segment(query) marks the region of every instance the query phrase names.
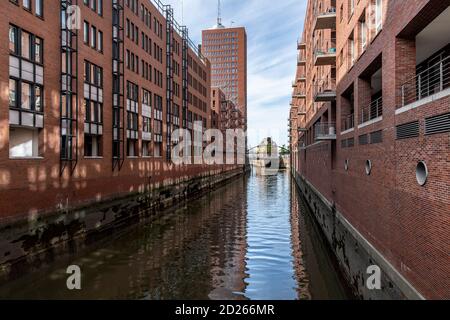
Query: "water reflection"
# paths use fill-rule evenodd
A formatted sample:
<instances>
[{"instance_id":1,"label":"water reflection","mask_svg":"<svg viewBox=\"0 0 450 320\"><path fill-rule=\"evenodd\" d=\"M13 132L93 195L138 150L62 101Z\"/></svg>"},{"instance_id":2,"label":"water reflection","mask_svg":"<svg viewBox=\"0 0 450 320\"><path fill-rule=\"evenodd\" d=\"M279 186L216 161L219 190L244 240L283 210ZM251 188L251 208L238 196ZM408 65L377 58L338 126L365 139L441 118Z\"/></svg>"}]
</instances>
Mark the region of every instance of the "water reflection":
<instances>
[{"instance_id":1,"label":"water reflection","mask_svg":"<svg viewBox=\"0 0 450 320\"><path fill-rule=\"evenodd\" d=\"M164 213L163 217L152 223L137 225L86 251L58 259L52 265L0 287L0 298L69 299L272 299L344 298L345 292L326 250L313 225L304 214L305 208L288 174L282 173L277 176L267 177L253 175L235 181L195 201L191 201L184 207ZM82 291L70 291L66 289L66 267L72 264L80 265L82 272Z\"/></svg>"}]
</instances>

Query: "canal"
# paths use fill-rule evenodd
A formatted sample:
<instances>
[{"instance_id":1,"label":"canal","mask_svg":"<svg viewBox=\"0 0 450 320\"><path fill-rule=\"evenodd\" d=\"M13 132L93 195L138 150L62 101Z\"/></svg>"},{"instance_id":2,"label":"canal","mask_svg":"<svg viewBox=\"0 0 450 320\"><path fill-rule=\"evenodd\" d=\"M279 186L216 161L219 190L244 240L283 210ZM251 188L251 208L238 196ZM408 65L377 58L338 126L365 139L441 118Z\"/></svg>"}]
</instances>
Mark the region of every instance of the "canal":
<instances>
[{"instance_id":1,"label":"canal","mask_svg":"<svg viewBox=\"0 0 450 320\"><path fill-rule=\"evenodd\" d=\"M288 172L282 172L277 175L264 177L253 173L247 177L237 179L211 193L177 208L167 211L158 219L150 223L136 225L94 246L72 255L58 258L50 265L25 275L0 287L0 298L41 299L277 299L351 299L348 289L337 271L336 265L302 198ZM69 291L66 286L66 268L70 265L77 265L82 269L81 290Z\"/></svg>"}]
</instances>

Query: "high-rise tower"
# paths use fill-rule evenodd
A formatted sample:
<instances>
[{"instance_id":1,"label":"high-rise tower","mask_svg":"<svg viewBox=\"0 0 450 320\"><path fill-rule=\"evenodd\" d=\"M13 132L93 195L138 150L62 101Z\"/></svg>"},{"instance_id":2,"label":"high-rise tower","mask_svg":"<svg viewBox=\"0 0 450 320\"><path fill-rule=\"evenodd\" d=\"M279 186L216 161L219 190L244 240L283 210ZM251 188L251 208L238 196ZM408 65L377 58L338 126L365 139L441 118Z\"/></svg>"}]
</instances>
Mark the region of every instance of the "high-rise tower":
<instances>
[{"instance_id":1,"label":"high-rise tower","mask_svg":"<svg viewBox=\"0 0 450 320\"><path fill-rule=\"evenodd\" d=\"M226 96L227 99L232 101L240 111L245 119L244 123L246 123L247 115L247 39L245 27L239 27L227 28L222 24L221 13L221 2L218 0L218 10L217 23L212 29L203 30L202 35L202 54L209 59L211 63L212 73L212 87L220 88Z\"/></svg>"}]
</instances>

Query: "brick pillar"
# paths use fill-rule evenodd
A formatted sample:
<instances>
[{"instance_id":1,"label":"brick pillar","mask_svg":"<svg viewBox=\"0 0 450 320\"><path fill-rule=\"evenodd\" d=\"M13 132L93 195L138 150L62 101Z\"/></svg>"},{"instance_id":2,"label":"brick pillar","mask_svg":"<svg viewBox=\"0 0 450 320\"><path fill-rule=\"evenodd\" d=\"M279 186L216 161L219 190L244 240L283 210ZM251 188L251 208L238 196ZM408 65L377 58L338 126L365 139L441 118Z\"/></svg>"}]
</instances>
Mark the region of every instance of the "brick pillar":
<instances>
[{"instance_id":1,"label":"brick pillar","mask_svg":"<svg viewBox=\"0 0 450 320\"><path fill-rule=\"evenodd\" d=\"M355 126L361 123L362 119L362 115L361 114L363 109L369 106L371 102L371 88L370 79L366 79L358 77L356 81L355 90Z\"/></svg>"},{"instance_id":2,"label":"brick pillar","mask_svg":"<svg viewBox=\"0 0 450 320\"><path fill-rule=\"evenodd\" d=\"M416 73L416 49L415 40L396 38L395 41L395 84L394 84L396 96L395 101L395 105L398 107L402 106L402 87L405 82L410 80L415 77ZM409 96L414 96L415 94L414 90L416 86L412 85L413 86L408 86L408 90L406 94Z\"/></svg>"}]
</instances>

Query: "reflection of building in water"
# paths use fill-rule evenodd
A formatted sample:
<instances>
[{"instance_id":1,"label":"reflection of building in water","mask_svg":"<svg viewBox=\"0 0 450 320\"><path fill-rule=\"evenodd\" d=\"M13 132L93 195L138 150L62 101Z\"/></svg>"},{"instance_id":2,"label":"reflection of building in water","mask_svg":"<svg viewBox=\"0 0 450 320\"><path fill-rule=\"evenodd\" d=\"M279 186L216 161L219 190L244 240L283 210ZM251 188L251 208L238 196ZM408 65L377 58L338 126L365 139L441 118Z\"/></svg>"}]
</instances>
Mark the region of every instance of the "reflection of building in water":
<instances>
[{"instance_id":1,"label":"reflection of building in water","mask_svg":"<svg viewBox=\"0 0 450 320\"><path fill-rule=\"evenodd\" d=\"M223 300L240 299L244 298L243 293L245 289L246 252L247 248L246 235L246 208L247 202L245 188L245 181L239 181L239 186L235 188L233 193L229 192L222 197L220 207L213 209L217 210L219 221L213 226L219 230L212 232L216 237L213 242L214 246L211 251L211 267L210 271L212 280L212 289L208 296L211 299Z\"/></svg>"},{"instance_id":2,"label":"reflection of building in water","mask_svg":"<svg viewBox=\"0 0 450 320\"><path fill-rule=\"evenodd\" d=\"M299 204L297 191L294 186L291 186L291 214L290 218L291 222L291 239L292 243L293 257L295 276L298 285L297 289L298 293L298 299L303 300L307 299L311 299L311 294L309 288L309 281L307 272L305 267L305 263L303 257L302 241L300 237L300 217Z\"/></svg>"}]
</instances>

